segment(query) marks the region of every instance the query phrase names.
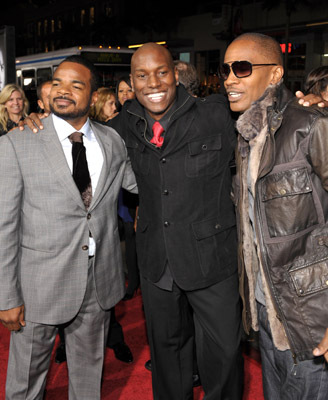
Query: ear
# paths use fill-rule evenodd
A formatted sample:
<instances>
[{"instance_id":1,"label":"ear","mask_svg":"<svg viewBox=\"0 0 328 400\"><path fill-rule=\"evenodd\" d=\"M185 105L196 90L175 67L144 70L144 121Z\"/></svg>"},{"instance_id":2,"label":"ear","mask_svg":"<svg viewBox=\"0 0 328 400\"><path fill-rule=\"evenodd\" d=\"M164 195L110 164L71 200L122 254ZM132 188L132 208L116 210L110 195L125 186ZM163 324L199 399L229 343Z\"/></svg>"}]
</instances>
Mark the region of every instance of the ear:
<instances>
[{"instance_id":1,"label":"ear","mask_svg":"<svg viewBox=\"0 0 328 400\"><path fill-rule=\"evenodd\" d=\"M40 110L44 110L44 105L42 100L38 100L38 106L42 109Z\"/></svg>"},{"instance_id":2,"label":"ear","mask_svg":"<svg viewBox=\"0 0 328 400\"><path fill-rule=\"evenodd\" d=\"M129 74L131 85L133 91L134 93L134 85L133 78L132 74Z\"/></svg>"},{"instance_id":3,"label":"ear","mask_svg":"<svg viewBox=\"0 0 328 400\"><path fill-rule=\"evenodd\" d=\"M174 68L174 73L176 82L176 86L180 85L179 84L179 72L176 66Z\"/></svg>"},{"instance_id":4,"label":"ear","mask_svg":"<svg viewBox=\"0 0 328 400\"><path fill-rule=\"evenodd\" d=\"M270 83L271 84L276 84L282 80L284 73L284 71L283 66L279 65L274 67L273 68L272 73L272 77Z\"/></svg>"},{"instance_id":5,"label":"ear","mask_svg":"<svg viewBox=\"0 0 328 400\"><path fill-rule=\"evenodd\" d=\"M97 102L98 98L98 92L96 91L95 90L92 94L90 106L95 106L93 105Z\"/></svg>"}]
</instances>

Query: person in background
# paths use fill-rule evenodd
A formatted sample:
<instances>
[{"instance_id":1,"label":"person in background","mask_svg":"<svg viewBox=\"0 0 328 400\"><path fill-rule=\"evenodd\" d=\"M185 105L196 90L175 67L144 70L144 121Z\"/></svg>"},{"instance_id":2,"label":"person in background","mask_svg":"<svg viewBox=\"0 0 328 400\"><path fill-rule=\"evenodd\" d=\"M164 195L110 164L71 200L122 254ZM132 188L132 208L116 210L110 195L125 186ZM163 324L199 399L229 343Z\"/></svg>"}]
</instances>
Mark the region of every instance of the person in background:
<instances>
[{"instance_id":1,"label":"person in background","mask_svg":"<svg viewBox=\"0 0 328 400\"><path fill-rule=\"evenodd\" d=\"M18 126L19 122L23 120L27 116L29 104L24 92L20 87L15 84L7 84L2 90L0 94L0 137Z\"/></svg>"},{"instance_id":2,"label":"person in background","mask_svg":"<svg viewBox=\"0 0 328 400\"><path fill-rule=\"evenodd\" d=\"M49 102L49 97L52 85L52 81L43 81L37 88L37 104L39 108L43 113L48 114L51 112Z\"/></svg>"},{"instance_id":3,"label":"person in background","mask_svg":"<svg viewBox=\"0 0 328 400\"><path fill-rule=\"evenodd\" d=\"M135 95L132 88L131 83L130 77L127 74L126 76L122 76L118 81L116 87L117 111L119 112L121 109L126 100L130 100L135 98Z\"/></svg>"},{"instance_id":4,"label":"person in background","mask_svg":"<svg viewBox=\"0 0 328 400\"><path fill-rule=\"evenodd\" d=\"M240 114L236 126L239 134L236 155L237 172L235 188L236 208L239 222L240 290L244 305L243 318L245 331L249 332L251 328L259 332L259 345L261 353L264 397L268 400L285 399L293 400L326 399L328 390L328 370L325 362L328 358L328 293L327 277L328 271L328 116L326 111L316 107L302 107L282 82L284 70L280 45L272 37L256 33L247 33L238 37L228 46L220 72L227 94L231 110Z\"/></svg>"},{"instance_id":5,"label":"person in background","mask_svg":"<svg viewBox=\"0 0 328 400\"><path fill-rule=\"evenodd\" d=\"M122 189L119 196L118 207L118 214L122 222L124 239L125 239L125 253L126 259L128 284L125 296L124 296L123 300L130 300L138 289L140 283L136 249L135 233L134 224L138 207L138 195L130 193ZM125 102L135 98L135 95L132 89L130 77L127 75L121 77L118 81L116 87L116 96L117 110L120 111Z\"/></svg>"},{"instance_id":6,"label":"person in background","mask_svg":"<svg viewBox=\"0 0 328 400\"><path fill-rule=\"evenodd\" d=\"M197 71L194 65L181 60L174 60L174 64L176 67L178 71L179 75L179 82L183 84L185 88L192 96L197 97L199 92L199 80L198 76Z\"/></svg>"},{"instance_id":7,"label":"person in background","mask_svg":"<svg viewBox=\"0 0 328 400\"><path fill-rule=\"evenodd\" d=\"M328 101L328 66L321 66L313 70L308 74L304 87L305 93L307 94L311 93L322 97L326 101Z\"/></svg>"},{"instance_id":8,"label":"person in background","mask_svg":"<svg viewBox=\"0 0 328 400\"><path fill-rule=\"evenodd\" d=\"M99 122L106 122L113 118L117 115L116 106L116 102L115 93L111 88L102 87L97 90L97 100L95 104L90 108L90 118Z\"/></svg>"}]
</instances>

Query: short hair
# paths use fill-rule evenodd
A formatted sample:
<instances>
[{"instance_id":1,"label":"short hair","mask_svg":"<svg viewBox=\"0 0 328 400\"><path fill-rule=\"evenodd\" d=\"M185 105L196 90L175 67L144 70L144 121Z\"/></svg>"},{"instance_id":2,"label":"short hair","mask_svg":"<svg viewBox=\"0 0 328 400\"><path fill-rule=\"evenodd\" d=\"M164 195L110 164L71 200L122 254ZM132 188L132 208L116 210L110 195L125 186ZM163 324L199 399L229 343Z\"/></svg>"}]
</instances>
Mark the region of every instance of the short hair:
<instances>
[{"instance_id":1,"label":"short hair","mask_svg":"<svg viewBox=\"0 0 328 400\"><path fill-rule=\"evenodd\" d=\"M93 63L87 59L79 55L73 55L64 59L59 65L59 67L62 63L66 62L70 62L75 63L82 65L88 69L90 71L91 75L91 90L92 92L97 91L99 85L98 78L98 74L96 69Z\"/></svg>"},{"instance_id":2,"label":"short hair","mask_svg":"<svg viewBox=\"0 0 328 400\"><path fill-rule=\"evenodd\" d=\"M249 40L253 42L258 46L259 46L261 50L261 54L268 60L272 62L273 61L279 65L283 65L283 56L280 44L275 39L270 36L255 32L250 32L242 34L233 40L232 43L236 41L243 40Z\"/></svg>"},{"instance_id":3,"label":"short hair","mask_svg":"<svg viewBox=\"0 0 328 400\"><path fill-rule=\"evenodd\" d=\"M106 117L103 112L103 108L107 100L109 100L111 96L112 97L113 97L115 101L115 93L112 89L104 87L102 87L97 90L98 95L96 103L92 106L91 106L89 114L90 118L97 121L104 122L105 122L107 118Z\"/></svg>"},{"instance_id":4,"label":"short hair","mask_svg":"<svg viewBox=\"0 0 328 400\"><path fill-rule=\"evenodd\" d=\"M319 95L327 89L328 83L328 66L322 66L312 70L308 75L304 86L304 90L307 94L311 93L314 94Z\"/></svg>"},{"instance_id":5,"label":"short hair","mask_svg":"<svg viewBox=\"0 0 328 400\"><path fill-rule=\"evenodd\" d=\"M37 87L37 98L42 101L42 88L47 84L52 84L52 81L50 80L46 80L48 81L44 81L40 83Z\"/></svg>"},{"instance_id":6,"label":"short hair","mask_svg":"<svg viewBox=\"0 0 328 400\"><path fill-rule=\"evenodd\" d=\"M24 90L19 86L15 84L8 84L4 86L5 87L1 90L0 97L0 125L5 131L7 128L7 123L9 119L9 115L6 109L5 104L7 102L14 91L18 91L21 95L23 100L23 110L22 117L26 117L28 113L29 105L28 99L26 97Z\"/></svg>"},{"instance_id":7,"label":"short hair","mask_svg":"<svg viewBox=\"0 0 328 400\"><path fill-rule=\"evenodd\" d=\"M199 86L199 80L196 68L193 64L180 60L174 60L174 65L175 65L177 69L179 74L179 79L178 77L179 82L183 84L186 89L190 94L194 96L198 94Z\"/></svg>"}]
</instances>

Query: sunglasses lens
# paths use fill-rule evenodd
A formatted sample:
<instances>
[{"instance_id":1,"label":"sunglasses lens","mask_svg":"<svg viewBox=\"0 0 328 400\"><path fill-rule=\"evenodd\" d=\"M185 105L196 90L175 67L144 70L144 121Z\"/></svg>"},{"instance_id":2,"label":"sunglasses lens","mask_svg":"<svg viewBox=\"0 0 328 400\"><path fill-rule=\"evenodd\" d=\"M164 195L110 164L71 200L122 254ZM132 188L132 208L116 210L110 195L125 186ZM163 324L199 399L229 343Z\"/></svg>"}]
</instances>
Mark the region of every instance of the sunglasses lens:
<instances>
[{"instance_id":1,"label":"sunglasses lens","mask_svg":"<svg viewBox=\"0 0 328 400\"><path fill-rule=\"evenodd\" d=\"M232 69L236 77L241 78L246 77L251 75L252 71L252 65L250 62L246 61L240 61L232 63Z\"/></svg>"},{"instance_id":2,"label":"sunglasses lens","mask_svg":"<svg viewBox=\"0 0 328 400\"><path fill-rule=\"evenodd\" d=\"M228 77L230 73L230 68L229 64L225 64L227 63L223 64L222 64L219 69L219 72L223 80L226 80Z\"/></svg>"}]
</instances>

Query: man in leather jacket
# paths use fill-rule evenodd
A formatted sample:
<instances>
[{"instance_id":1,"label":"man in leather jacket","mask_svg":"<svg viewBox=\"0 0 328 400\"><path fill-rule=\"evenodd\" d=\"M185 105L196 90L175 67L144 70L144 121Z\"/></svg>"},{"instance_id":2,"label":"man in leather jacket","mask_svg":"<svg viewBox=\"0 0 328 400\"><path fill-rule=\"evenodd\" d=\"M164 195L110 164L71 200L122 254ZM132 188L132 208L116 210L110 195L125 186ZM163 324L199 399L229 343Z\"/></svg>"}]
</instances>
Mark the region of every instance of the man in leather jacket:
<instances>
[{"instance_id":1,"label":"man in leather jacket","mask_svg":"<svg viewBox=\"0 0 328 400\"><path fill-rule=\"evenodd\" d=\"M221 72L232 111L242 113L236 122L239 134L236 154L237 172L235 198L238 216L241 296L244 304L243 321L246 332L251 328L260 332L260 346L262 362L264 395L266 399L325 399L328 392L328 374L325 357L328 361L328 221L328 112L317 107L304 108L282 83L283 73L282 56L279 44L274 39L261 34L247 33L236 38L227 49Z\"/></svg>"}]
</instances>

